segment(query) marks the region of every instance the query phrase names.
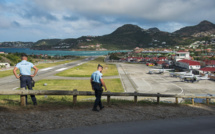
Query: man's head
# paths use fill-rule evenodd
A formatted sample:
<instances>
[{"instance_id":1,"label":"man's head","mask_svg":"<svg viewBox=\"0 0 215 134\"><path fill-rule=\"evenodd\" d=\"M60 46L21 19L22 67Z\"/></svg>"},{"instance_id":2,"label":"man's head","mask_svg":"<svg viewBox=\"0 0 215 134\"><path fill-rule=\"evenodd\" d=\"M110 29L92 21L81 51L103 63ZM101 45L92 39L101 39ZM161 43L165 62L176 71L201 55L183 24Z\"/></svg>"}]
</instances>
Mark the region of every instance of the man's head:
<instances>
[{"instance_id":1,"label":"man's head","mask_svg":"<svg viewBox=\"0 0 215 134\"><path fill-rule=\"evenodd\" d=\"M98 71L102 72L103 68L103 66L99 64L98 63L98 68L97 66Z\"/></svg>"},{"instance_id":2,"label":"man's head","mask_svg":"<svg viewBox=\"0 0 215 134\"><path fill-rule=\"evenodd\" d=\"M26 54L22 54L22 57L21 55L22 60L27 60L28 56Z\"/></svg>"}]
</instances>

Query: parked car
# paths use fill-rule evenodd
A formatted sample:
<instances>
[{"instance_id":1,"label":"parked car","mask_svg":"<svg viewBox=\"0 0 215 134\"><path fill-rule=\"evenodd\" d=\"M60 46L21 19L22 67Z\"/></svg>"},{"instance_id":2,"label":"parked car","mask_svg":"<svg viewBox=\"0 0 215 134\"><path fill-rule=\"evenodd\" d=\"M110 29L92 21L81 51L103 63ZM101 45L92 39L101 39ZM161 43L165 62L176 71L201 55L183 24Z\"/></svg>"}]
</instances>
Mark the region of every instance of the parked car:
<instances>
[{"instance_id":1,"label":"parked car","mask_svg":"<svg viewBox=\"0 0 215 134\"><path fill-rule=\"evenodd\" d=\"M146 63L147 66L154 66L154 63Z\"/></svg>"}]
</instances>

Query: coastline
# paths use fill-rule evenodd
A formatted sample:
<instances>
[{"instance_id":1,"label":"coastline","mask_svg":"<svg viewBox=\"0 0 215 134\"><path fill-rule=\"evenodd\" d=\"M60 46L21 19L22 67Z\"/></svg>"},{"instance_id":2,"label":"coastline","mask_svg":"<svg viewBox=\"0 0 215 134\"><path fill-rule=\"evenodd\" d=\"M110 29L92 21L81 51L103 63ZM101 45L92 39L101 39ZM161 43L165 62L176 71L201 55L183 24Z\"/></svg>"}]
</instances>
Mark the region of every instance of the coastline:
<instances>
[{"instance_id":1,"label":"coastline","mask_svg":"<svg viewBox=\"0 0 215 134\"><path fill-rule=\"evenodd\" d=\"M29 55L33 55L31 54L37 55L41 55L42 53L42 55L46 54L44 55L55 56L64 56L68 55L81 56L97 56L108 55L108 53L121 52L128 52L132 50L103 50L105 51L97 50L84 50L84 51L79 49L78 52L76 49L70 50L41 50L26 48L4 48L6 47L2 48L0 46L0 51L7 53L25 53Z\"/></svg>"}]
</instances>

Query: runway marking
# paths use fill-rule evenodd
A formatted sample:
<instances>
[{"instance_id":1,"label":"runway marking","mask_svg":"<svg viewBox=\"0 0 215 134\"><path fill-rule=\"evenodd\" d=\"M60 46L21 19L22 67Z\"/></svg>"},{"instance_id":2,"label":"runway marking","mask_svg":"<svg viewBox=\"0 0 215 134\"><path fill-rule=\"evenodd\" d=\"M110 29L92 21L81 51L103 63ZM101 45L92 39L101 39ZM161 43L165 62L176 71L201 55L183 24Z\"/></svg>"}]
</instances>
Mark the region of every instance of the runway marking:
<instances>
[{"instance_id":1,"label":"runway marking","mask_svg":"<svg viewBox=\"0 0 215 134\"><path fill-rule=\"evenodd\" d=\"M125 71L127 69L124 69L122 65L119 66L123 69L122 70L125 74L125 75L129 81L135 91L137 91L137 88L135 87L135 83L131 81L131 80L128 75L130 74Z\"/></svg>"},{"instance_id":2,"label":"runway marking","mask_svg":"<svg viewBox=\"0 0 215 134\"><path fill-rule=\"evenodd\" d=\"M143 80L151 89L152 91L152 88L151 83L150 85L147 81L142 78L142 82Z\"/></svg>"},{"instance_id":3,"label":"runway marking","mask_svg":"<svg viewBox=\"0 0 215 134\"><path fill-rule=\"evenodd\" d=\"M16 87L11 90L15 90L20 87Z\"/></svg>"},{"instance_id":4,"label":"runway marking","mask_svg":"<svg viewBox=\"0 0 215 134\"><path fill-rule=\"evenodd\" d=\"M119 70L119 64L117 64L117 68L119 73L118 73L120 77L121 82L125 92L127 92L126 87L125 89L125 85L122 79L121 74ZM122 70L122 68L120 69ZM124 71L122 71L122 72L123 72Z\"/></svg>"},{"instance_id":5,"label":"runway marking","mask_svg":"<svg viewBox=\"0 0 215 134\"><path fill-rule=\"evenodd\" d=\"M68 69L66 68L61 68L57 70L55 71L62 71Z\"/></svg>"},{"instance_id":6,"label":"runway marking","mask_svg":"<svg viewBox=\"0 0 215 134\"><path fill-rule=\"evenodd\" d=\"M173 85L174 85L179 88L181 89L181 91L178 95L182 94L183 92L183 88L173 83L169 83ZM168 82L170 82L165 79L159 76L160 78Z\"/></svg>"},{"instance_id":7,"label":"runway marking","mask_svg":"<svg viewBox=\"0 0 215 134\"><path fill-rule=\"evenodd\" d=\"M52 67L48 67L50 68L41 69L38 71L46 71L49 70L54 68Z\"/></svg>"},{"instance_id":8,"label":"runway marking","mask_svg":"<svg viewBox=\"0 0 215 134\"><path fill-rule=\"evenodd\" d=\"M80 63L76 65L78 65L78 66L83 64L84 63Z\"/></svg>"}]
</instances>

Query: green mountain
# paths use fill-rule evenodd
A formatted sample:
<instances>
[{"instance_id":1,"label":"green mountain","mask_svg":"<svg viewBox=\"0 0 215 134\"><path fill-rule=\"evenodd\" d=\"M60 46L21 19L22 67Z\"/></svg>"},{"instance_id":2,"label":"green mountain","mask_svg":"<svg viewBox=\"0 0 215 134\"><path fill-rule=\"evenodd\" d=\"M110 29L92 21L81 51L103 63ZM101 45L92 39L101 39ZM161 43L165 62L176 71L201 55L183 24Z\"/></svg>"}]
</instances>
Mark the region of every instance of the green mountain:
<instances>
[{"instance_id":1,"label":"green mountain","mask_svg":"<svg viewBox=\"0 0 215 134\"><path fill-rule=\"evenodd\" d=\"M176 38L170 33L161 31L157 28L151 28L147 30L143 29L138 26L129 24L127 24L120 27L117 29L112 33L108 35L102 36L97 40L101 43L102 43L105 48L110 48L110 49L114 47L117 49L131 49L135 47L152 47L161 46L166 47L164 46L169 46L176 43L174 40Z\"/></svg>"},{"instance_id":2,"label":"green mountain","mask_svg":"<svg viewBox=\"0 0 215 134\"><path fill-rule=\"evenodd\" d=\"M129 24L127 24L120 27L110 34L102 36L97 39L102 45L103 43L103 47L110 49L120 49L118 48L125 49L131 49L137 46L143 47L144 46L148 44L152 41L152 38L149 33L148 33L143 29L138 26Z\"/></svg>"},{"instance_id":3,"label":"green mountain","mask_svg":"<svg viewBox=\"0 0 215 134\"><path fill-rule=\"evenodd\" d=\"M158 28L152 28L147 30L143 29L136 25L128 24L124 24L126 25L121 26L111 33L106 35L94 37L95 36L85 36L75 39L63 39L65 40L57 39L46 39L40 40L34 43L33 49L61 49L59 50L68 49L79 49L84 46L94 45L99 44L101 44L101 48L110 49L110 50L121 49L132 49L135 47L152 47L161 46L159 45L167 46L175 43L170 33L160 31ZM97 48L89 47L91 48L86 48L86 50L94 50Z\"/></svg>"},{"instance_id":4,"label":"green mountain","mask_svg":"<svg viewBox=\"0 0 215 134\"><path fill-rule=\"evenodd\" d=\"M61 40L62 39L43 39L41 40L40 40L34 43L33 47L31 48L35 49L44 50L45 49L49 49L53 46L57 45Z\"/></svg>"},{"instance_id":5,"label":"green mountain","mask_svg":"<svg viewBox=\"0 0 215 134\"><path fill-rule=\"evenodd\" d=\"M187 45L197 40L201 41L202 40L207 40L211 38L210 34L215 34L215 24L208 21L203 21L195 26L191 26L182 28L172 33L161 31L157 27L147 29L143 29L139 26L130 24L126 24L116 29L116 30L109 34L101 36L83 36L79 38L57 39L43 39L36 42L28 46L33 49L52 50L94 50L103 48L111 50L124 49L132 49L136 47L169 47L177 45ZM0 45L1 48L1 42Z\"/></svg>"},{"instance_id":6,"label":"green mountain","mask_svg":"<svg viewBox=\"0 0 215 134\"><path fill-rule=\"evenodd\" d=\"M33 46L35 44L32 42L23 42L17 41L15 42L4 42L0 43L0 47L6 47L19 48L29 48Z\"/></svg>"},{"instance_id":7,"label":"green mountain","mask_svg":"<svg viewBox=\"0 0 215 134\"><path fill-rule=\"evenodd\" d=\"M208 21L204 20L205 21L200 22L198 25L185 27L180 29L180 30L175 31L174 33L182 36L192 36L194 37L207 36L215 33L215 24L212 23Z\"/></svg>"}]
</instances>

